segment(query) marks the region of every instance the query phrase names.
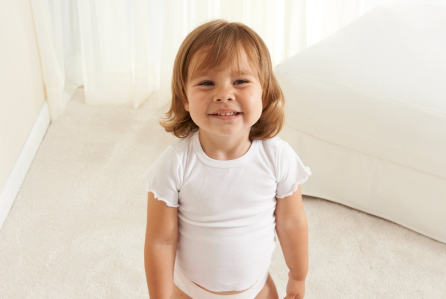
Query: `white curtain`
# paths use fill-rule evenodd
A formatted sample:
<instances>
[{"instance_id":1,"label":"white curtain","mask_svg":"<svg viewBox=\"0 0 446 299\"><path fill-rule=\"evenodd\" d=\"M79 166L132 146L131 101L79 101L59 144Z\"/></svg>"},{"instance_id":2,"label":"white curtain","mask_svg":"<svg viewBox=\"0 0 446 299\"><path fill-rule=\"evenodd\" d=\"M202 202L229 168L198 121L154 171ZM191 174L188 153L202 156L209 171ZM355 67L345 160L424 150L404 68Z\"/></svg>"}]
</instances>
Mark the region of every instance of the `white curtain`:
<instances>
[{"instance_id":1,"label":"white curtain","mask_svg":"<svg viewBox=\"0 0 446 299\"><path fill-rule=\"evenodd\" d=\"M263 38L269 49L274 67L282 61L294 55L338 30L384 0L164 0L30 0L31 4L47 93L47 101L50 108L51 121L56 120L63 112L69 100L77 87L84 85L87 105L132 105L136 108L149 98L157 101L157 108L166 107L170 102L171 92L170 88L173 64L176 53L181 43L188 33L203 22L217 18L244 23L252 28ZM150 97L156 93L157 97Z\"/></svg>"}]
</instances>

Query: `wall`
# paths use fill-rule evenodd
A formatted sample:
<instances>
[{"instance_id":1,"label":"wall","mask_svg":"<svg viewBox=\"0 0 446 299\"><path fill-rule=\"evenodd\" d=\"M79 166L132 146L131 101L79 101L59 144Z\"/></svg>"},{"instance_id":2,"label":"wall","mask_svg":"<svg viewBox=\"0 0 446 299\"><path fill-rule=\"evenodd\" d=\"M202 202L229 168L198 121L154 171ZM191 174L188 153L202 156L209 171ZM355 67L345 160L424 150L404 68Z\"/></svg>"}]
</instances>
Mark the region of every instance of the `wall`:
<instances>
[{"instance_id":1,"label":"wall","mask_svg":"<svg viewBox=\"0 0 446 299\"><path fill-rule=\"evenodd\" d=\"M15 0L13 1L0 1L0 120L0 190L2 190L33 126L46 98L37 43L32 16L30 0Z\"/></svg>"}]
</instances>

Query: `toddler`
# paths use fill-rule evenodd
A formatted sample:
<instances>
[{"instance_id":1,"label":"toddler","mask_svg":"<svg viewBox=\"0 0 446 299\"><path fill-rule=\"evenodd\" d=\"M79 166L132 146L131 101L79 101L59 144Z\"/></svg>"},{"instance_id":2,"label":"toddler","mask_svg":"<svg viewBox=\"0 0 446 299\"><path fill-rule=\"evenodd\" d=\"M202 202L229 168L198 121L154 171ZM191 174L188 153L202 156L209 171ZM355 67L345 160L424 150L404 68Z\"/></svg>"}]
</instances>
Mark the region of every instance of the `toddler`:
<instances>
[{"instance_id":1,"label":"toddler","mask_svg":"<svg viewBox=\"0 0 446 299\"><path fill-rule=\"evenodd\" d=\"M180 139L168 146L141 177L147 187L148 195L147 223L144 258L147 282L150 298L236 299L279 298L269 271L277 233L288 268L287 298L303 298L308 267L308 226L302 203L300 184L304 183L311 174L310 168L305 166L289 144L277 136L284 124L285 98L273 72L269 51L260 36L245 24L218 19L200 25L187 36L181 45L175 58L172 82L172 102L165 121L159 123L168 131Z\"/></svg>"}]
</instances>

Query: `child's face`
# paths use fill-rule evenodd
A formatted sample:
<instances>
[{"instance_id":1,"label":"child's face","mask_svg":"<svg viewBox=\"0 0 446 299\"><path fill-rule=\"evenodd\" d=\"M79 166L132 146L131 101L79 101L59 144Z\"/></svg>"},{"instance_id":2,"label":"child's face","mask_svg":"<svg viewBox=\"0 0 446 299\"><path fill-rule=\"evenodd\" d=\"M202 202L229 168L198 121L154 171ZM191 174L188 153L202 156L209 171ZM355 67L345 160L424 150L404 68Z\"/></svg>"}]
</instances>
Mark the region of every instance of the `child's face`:
<instances>
[{"instance_id":1,"label":"child's face","mask_svg":"<svg viewBox=\"0 0 446 299\"><path fill-rule=\"evenodd\" d=\"M249 136L250 129L258 120L262 113L262 88L256 71L251 66L245 52L242 51L240 59L240 67L243 75L239 75L236 57L234 56L234 62L232 67L217 71L213 70L205 74L200 71L196 71L192 79L189 72L187 86L187 104L185 104L185 109L190 112L191 118L199 128L215 136L225 138L239 136ZM242 113L232 119L223 119L209 115L220 109L232 109ZM204 57L201 52L197 52L191 61L191 65L199 65Z\"/></svg>"}]
</instances>

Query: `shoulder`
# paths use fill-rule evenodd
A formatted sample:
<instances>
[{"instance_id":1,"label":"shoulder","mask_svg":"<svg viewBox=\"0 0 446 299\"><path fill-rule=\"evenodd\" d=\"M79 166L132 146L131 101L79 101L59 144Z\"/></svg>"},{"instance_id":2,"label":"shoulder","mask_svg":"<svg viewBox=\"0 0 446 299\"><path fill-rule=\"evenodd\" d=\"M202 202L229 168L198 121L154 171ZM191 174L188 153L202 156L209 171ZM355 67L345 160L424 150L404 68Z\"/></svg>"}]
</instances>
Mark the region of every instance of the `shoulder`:
<instances>
[{"instance_id":1,"label":"shoulder","mask_svg":"<svg viewBox=\"0 0 446 299\"><path fill-rule=\"evenodd\" d=\"M278 136L273 137L269 142L270 146L275 152L278 159L283 155L296 155L296 153L289 143Z\"/></svg>"},{"instance_id":2,"label":"shoulder","mask_svg":"<svg viewBox=\"0 0 446 299\"><path fill-rule=\"evenodd\" d=\"M277 172L277 167L279 156L279 152L281 145L282 140L277 136L274 137L269 139L262 140L258 140L259 144L258 147L260 148L259 151L261 152L260 156L264 162L269 160L269 163L274 170L274 172Z\"/></svg>"},{"instance_id":3,"label":"shoulder","mask_svg":"<svg viewBox=\"0 0 446 299\"><path fill-rule=\"evenodd\" d=\"M174 144L170 144L163 150L145 172L142 174L141 179L147 183L153 184L158 181L162 178L166 181L177 181L181 180L182 176L182 160L180 155L173 145Z\"/></svg>"},{"instance_id":4,"label":"shoulder","mask_svg":"<svg viewBox=\"0 0 446 299\"><path fill-rule=\"evenodd\" d=\"M154 168L158 170L161 168L165 169L166 168L171 167L169 166L181 167L182 163L182 156L183 147L181 144L181 140L178 140L173 143L169 144L157 157L151 165L151 168Z\"/></svg>"},{"instance_id":5,"label":"shoulder","mask_svg":"<svg viewBox=\"0 0 446 299\"><path fill-rule=\"evenodd\" d=\"M187 137L183 138L178 138L178 140L177 140L170 145L177 153L180 156L187 154L188 150L190 149L193 144L193 137L195 133L196 132L191 132Z\"/></svg>"},{"instance_id":6,"label":"shoulder","mask_svg":"<svg viewBox=\"0 0 446 299\"><path fill-rule=\"evenodd\" d=\"M261 144L262 144L264 148L271 150L277 150L279 146L280 141L281 143L281 139L279 136L275 136L275 137L263 140L259 140Z\"/></svg>"},{"instance_id":7,"label":"shoulder","mask_svg":"<svg viewBox=\"0 0 446 299\"><path fill-rule=\"evenodd\" d=\"M172 159L171 163L179 164L178 166L184 171L186 168L191 155L193 155L194 150L193 147L193 132L188 136L184 138L179 138L168 146L166 150L168 153L164 159Z\"/></svg>"},{"instance_id":8,"label":"shoulder","mask_svg":"<svg viewBox=\"0 0 446 299\"><path fill-rule=\"evenodd\" d=\"M280 148L283 147L282 143L284 142L279 136L275 136L275 137L269 139L263 140L259 140L261 145L260 147L270 156L275 160L277 159L280 152Z\"/></svg>"},{"instance_id":9,"label":"shoulder","mask_svg":"<svg viewBox=\"0 0 446 299\"><path fill-rule=\"evenodd\" d=\"M278 135L272 138L267 140L262 140L262 144L265 152L273 164L277 175L278 175L284 170L288 168L290 164L297 163L301 163L299 157L295 151L288 142L282 139Z\"/></svg>"}]
</instances>

